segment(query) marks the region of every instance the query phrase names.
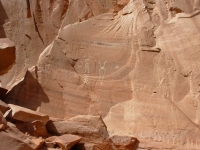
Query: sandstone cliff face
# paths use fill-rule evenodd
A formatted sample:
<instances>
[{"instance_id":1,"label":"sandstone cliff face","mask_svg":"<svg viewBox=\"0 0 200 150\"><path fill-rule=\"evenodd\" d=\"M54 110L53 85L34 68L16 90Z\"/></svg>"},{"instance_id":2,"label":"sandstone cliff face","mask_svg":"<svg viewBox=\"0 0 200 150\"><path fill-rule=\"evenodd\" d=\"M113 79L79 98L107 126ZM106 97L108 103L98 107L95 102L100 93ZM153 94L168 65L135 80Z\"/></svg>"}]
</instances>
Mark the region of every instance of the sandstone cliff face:
<instances>
[{"instance_id":1,"label":"sandstone cliff face","mask_svg":"<svg viewBox=\"0 0 200 150\"><path fill-rule=\"evenodd\" d=\"M16 63L8 73L0 76L1 87L9 90L5 102L12 103L47 114L53 117L68 119L77 115L95 115L100 114L104 119L110 135L131 135L139 139L141 149L200 149L200 134L199 130L200 120L200 94L200 72L199 68L200 62L200 45L199 41L200 35L200 0L194 0L94 0L79 0L75 1L69 0L35 0L31 1L13 0L9 1L1 0L2 11L0 21L0 32L3 38L7 37L16 44Z\"/></svg>"}]
</instances>

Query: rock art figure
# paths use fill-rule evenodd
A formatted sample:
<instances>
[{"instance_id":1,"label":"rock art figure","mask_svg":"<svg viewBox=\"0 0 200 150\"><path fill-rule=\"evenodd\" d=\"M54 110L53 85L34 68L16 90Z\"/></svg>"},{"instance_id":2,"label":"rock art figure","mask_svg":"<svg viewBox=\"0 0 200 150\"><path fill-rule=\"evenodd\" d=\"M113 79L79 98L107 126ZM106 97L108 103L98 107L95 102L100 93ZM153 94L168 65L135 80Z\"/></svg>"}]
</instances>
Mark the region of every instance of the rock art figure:
<instances>
[{"instance_id":1,"label":"rock art figure","mask_svg":"<svg viewBox=\"0 0 200 150\"><path fill-rule=\"evenodd\" d=\"M72 136L63 134L81 134L82 140L71 150L82 149L122 150L145 149L200 150L200 105L199 101L200 97L200 11L199 6L200 0L66 0L0 0L0 99L2 90L6 94L2 96L4 102L28 108L32 110L22 111L22 107L17 113L16 107L9 108L3 113L7 122L8 127L5 132L0 132L0 149L12 149L23 144L23 149L47 149L63 147L66 149L66 140ZM29 112L28 116L35 116L33 110L48 115L53 124L49 127L36 118L28 122L27 128L31 127L26 139L23 129L22 137L15 128L22 128L27 122L27 112ZM31 136L44 131L47 127L48 136L55 135L62 136L51 140L35 139ZM138 143L132 138L122 137L111 137L116 134L137 137ZM100 117L84 116L66 121L66 119L74 117L78 115L96 115ZM118 148L107 147L106 142L110 143ZM134 141L138 147L128 148ZM108 132L114 144L109 141ZM27 141L37 140L36 144ZM4 42L1 38L7 38ZM40 129L36 126L41 124ZM47 137L45 131L43 136ZM13 44L7 41L12 40Z\"/></svg>"},{"instance_id":2,"label":"rock art figure","mask_svg":"<svg viewBox=\"0 0 200 150\"><path fill-rule=\"evenodd\" d=\"M48 64L44 66L44 71L43 72L45 73L45 77L49 77L48 76L50 72L49 70L50 68L50 64Z\"/></svg>"},{"instance_id":3,"label":"rock art figure","mask_svg":"<svg viewBox=\"0 0 200 150\"><path fill-rule=\"evenodd\" d=\"M87 58L85 59L84 72L84 85L87 84L88 84L89 76L89 58Z\"/></svg>"},{"instance_id":4,"label":"rock art figure","mask_svg":"<svg viewBox=\"0 0 200 150\"><path fill-rule=\"evenodd\" d=\"M102 82L105 76L106 71L105 67L107 62L106 60L102 65L100 61L99 61L100 68L99 71L99 76L100 86L102 83L104 82Z\"/></svg>"}]
</instances>

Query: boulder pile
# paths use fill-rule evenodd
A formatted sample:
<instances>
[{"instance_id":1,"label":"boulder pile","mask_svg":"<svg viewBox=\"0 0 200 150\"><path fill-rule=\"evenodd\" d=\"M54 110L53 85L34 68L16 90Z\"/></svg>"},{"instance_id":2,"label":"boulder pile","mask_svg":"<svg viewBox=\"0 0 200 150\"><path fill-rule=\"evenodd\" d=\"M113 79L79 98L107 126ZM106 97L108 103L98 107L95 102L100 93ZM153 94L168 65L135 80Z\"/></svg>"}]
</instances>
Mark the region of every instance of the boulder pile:
<instances>
[{"instance_id":1,"label":"boulder pile","mask_svg":"<svg viewBox=\"0 0 200 150\"><path fill-rule=\"evenodd\" d=\"M47 115L19 106L11 104L7 104L0 100L0 145L1 149L8 150L6 149L13 150L71 150L132 150L137 147L137 139L133 137L114 135L116 136L109 137L107 129L101 117L102 116L80 115L67 120L64 119L52 118Z\"/></svg>"}]
</instances>

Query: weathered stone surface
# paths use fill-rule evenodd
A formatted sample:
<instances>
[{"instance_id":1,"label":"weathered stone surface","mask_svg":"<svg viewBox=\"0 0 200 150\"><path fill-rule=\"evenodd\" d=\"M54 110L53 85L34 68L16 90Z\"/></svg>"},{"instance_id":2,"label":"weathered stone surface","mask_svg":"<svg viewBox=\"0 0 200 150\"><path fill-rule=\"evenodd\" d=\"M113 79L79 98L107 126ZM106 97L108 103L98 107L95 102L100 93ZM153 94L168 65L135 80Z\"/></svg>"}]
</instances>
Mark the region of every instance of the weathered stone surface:
<instances>
[{"instance_id":1,"label":"weathered stone surface","mask_svg":"<svg viewBox=\"0 0 200 150\"><path fill-rule=\"evenodd\" d=\"M8 110L11 108L5 103L1 100L0 101L0 110L3 114Z\"/></svg>"},{"instance_id":2,"label":"weathered stone surface","mask_svg":"<svg viewBox=\"0 0 200 150\"><path fill-rule=\"evenodd\" d=\"M15 137L10 136L8 133L4 132L0 132L0 141L1 139L0 145L2 149L18 150L33 150L33 148L32 148L27 144L25 143L21 140Z\"/></svg>"},{"instance_id":3,"label":"weathered stone surface","mask_svg":"<svg viewBox=\"0 0 200 150\"><path fill-rule=\"evenodd\" d=\"M43 144L38 144L41 142L35 142L37 141L31 139L27 136L26 136L16 128L14 124L8 123L8 129L7 127L6 132L0 132L0 141L1 139L0 145L1 149L18 150L38 150L41 146Z\"/></svg>"},{"instance_id":4,"label":"weathered stone surface","mask_svg":"<svg viewBox=\"0 0 200 150\"><path fill-rule=\"evenodd\" d=\"M42 51L54 40L62 25L62 28L67 25L86 20L86 19L108 12L121 10L123 7L129 0L122 1L120 0L98 0L94 1L90 0L79 0L75 1L61 0L57 1L53 0L26 0L28 1L20 0L12 0L8 2L7 0L1 0L0 2L1 12L0 21L0 26L2 30L3 37L7 37L13 41L16 45L16 63L7 75L2 76L1 78L4 82L2 83L4 88L9 89L9 90L16 85L25 74L27 69L37 64L38 58ZM18 36L21 35L21 38Z\"/></svg>"},{"instance_id":5,"label":"weathered stone surface","mask_svg":"<svg viewBox=\"0 0 200 150\"><path fill-rule=\"evenodd\" d=\"M135 149L137 145L136 146L137 142L137 139L133 137L127 136L121 136L115 135L109 138L111 139L111 140L116 147L120 150L131 150Z\"/></svg>"},{"instance_id":6,"label":"weathered stone surface","mask_svg":"<svg viewBox=\"0 0 200 150\"><path fill-rule=\"evenodd\" d=\"M0 33L5 33L5 38L9 38L15 43L16 51L16 63L8 73L0 77L0 86L10 91L4 101L32 109L57 118L68 119L77 115L102 115L110 135L124 135L136 137L139 141L138 149L163 149L186 150L191 149L198 150L200 146L200 133L199 129L200 121L199 103L200 97L200 86L199 53L200 45L199 41L200 33L200 0L132 0L128 1L118 0L78 0L74 1L60 0L34 0L30 1L18 0L1 0ZM89 130L99 138L96 127L86 128L85 124L70 126L69 121L54 121L55 127L50 129L55 133L71 132L58 126L59 125L69 127L74 133L80 125L86 134ZM85 134L86 139L93 140ZM95 144L88 146L94 148ZM60 131L54 131L57 127Z\"/></svg>"},{"instance_id":7,"label":"weathered stone surface","mask_svg":"<svg viewBox=\"0 0 200 150\"><path fill-rule=\"evenodd\" d=\"M0 75L2 75L8 72L8 70L10 70L14 64L15 62L15 47L14 43L7 38L0 38Z\"/></svg>"},{"instance_id":8,"label":"weathered stone surface","mask_svg":"<svg viewBox=\"0 0 200 150\"><path fill-rule=\"evenodd\" d=\"M40 149L43 145L44 144L44 140L40 138L36 138L38 139L31 139L32 142L36 145L35 149L37 150L41 150Z\"/></svg>"},{"instance_id":9,"label":"weathered stone surface","mask_svg":"<svg viewBox=\"0 0 200 150\"><path fill-rule=\"evenodd\" d=\"M46 139L47 142L54 142L59 145L59 147L63 149L64 150L69 150L75 145L79 142L80 142L81 138L82 137L74 135L68 134L64 134L66 135L58 136L53 136Z\"/></svg>"},{"instance_id":10,"label":"weathered stone surface","mask_svg":"<svg viewBox=\"0 0 200 150\"><path fill-rule=\"evenodd\" d=\"M83 141L92 142L102 142L108 138L108 135L106 127L100 116L91 116L87 115L89 116L77 116L68 120L56 121L49 121L46 126L49 133L57 134L61 135L66 134L75 134L81 136Z\"/></svg>"},{"instance_id":11,"label":"weathered stone surface","mask_svg":"<svg viewBox=\"0 0 200 150\"><path fill-rule=\"evenodd\" d=\"M12 112L11 110L10 114L12 118L13 119L24 122L31 122L37 120L41 121L41 123L42 121L45 126L46 124L49 120L49 116L29 109L21 107L16 105L11 104L7 104L11 107Z\"/></svg>"},{"instance_id":12,"label":"weathered stone surface","mask_svg":"<svg viewBox=\"0 0 200 150\"><path fill-rule=\"evenodd\" d=\"M128 136L120 136L116 135L107 139L102 142L98 142L94 143L86 142L81 141L81 142L72 148L72 150L100 150L98 149L107 150L136 150L138 147L138 140L136 138Z\"/></svg>"},{"instance_id":13,"label":"weathered stone surface","mask_svg":"<svg viewBox=\"0 0 200 150\"><path fill-rule=\"evenodd\" d=\"M44 137L44 138L48 136L48 131L47 133L46 126L42 123L44 122L40 121L36 120L36 121L26 123L22 122L16 122L15 124L18 129L24 133L26 133L26 132L30 134L31 136L40 137Z\"/></svg>"}]
</instances>

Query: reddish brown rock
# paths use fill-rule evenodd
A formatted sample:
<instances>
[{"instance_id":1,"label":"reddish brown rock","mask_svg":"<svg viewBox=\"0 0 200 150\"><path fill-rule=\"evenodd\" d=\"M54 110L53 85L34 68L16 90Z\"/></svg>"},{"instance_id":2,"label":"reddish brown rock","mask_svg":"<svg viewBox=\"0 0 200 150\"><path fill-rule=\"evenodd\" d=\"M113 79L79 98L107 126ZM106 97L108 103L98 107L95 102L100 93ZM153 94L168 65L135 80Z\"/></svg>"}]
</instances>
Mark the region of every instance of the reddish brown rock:
<instances>
[{"instance_id":1,"label":"reddish brown rock","mask_svg":"<svg viewBox=\"0 0 200 150\"><path fill-rule=\"evenodd\" d=\"M100 143L99 142L93 143L87 142L83 142L83 141L78 144L74 147L73 146L72 150L96 150L100 149L105 150L134 150L138 148L138 140L136 138L128 136L120 136L116 135L114 136L113 136Z\"/></svg>"},{"instance_id":2,"label":"reddish brown rock","mask_svg":"<svg viewBox=\"0 0 200 150\"><path fill-rule=\"evenodd\" d=\"M24 141L22 139L10 136L8 133L4 132L0 132L0 141L1 139L0 146L3 150L4 149L21 150L33 150L33 148L31 148L28 144L24 143Z\"/></svg>"},{"instance_id":3,"label":"reddish brown rock","mask_svg":"<svg viewBox=\"0 0 200 150\"><path fill-rule=\"evenodd\" d=\"M53 136L46 139L46 142L54 142L58 145L60 145L58 146L64 150L69 150L75 145L79 142L80 142L81 138L82 137L74 135L68 134L64 134L66 135L58 136Z\"/></svg>"},{"instance_id":4,"label":"reddish brown rock","mask_svg":"<svg viewBox=\"0 0 200 150\"><path fill-rule=\"evenodd\" d=\"M3 116L2 112L0 110L0 131L3 130L5 130L7 126L7 122Z\"/></svg>"},{"instance_id":5,"label":"reddish brown rock","mask_svg":"<svg viewBox=\"0 0 200 150\"><path fill-rule=\"evenodd\" d=\"M14 124L8 122L8 129L7 127L6 132L0 132L0 141L1 139L0 145L1 149L20 150L39 150L39 148L43 145L37 140L33 140L30 137L26 136L16 128Z\"/></svg>"},{"instance_id":6,"label":"reddish brown rock","mask_svg":"<svg viewBox=\"0 0 200 150\"><path fill-rule=\"evenodd\" d=\"M200 144L200 133L199 129L200 121L199 103L200 93L199 49L200 25L199 0L131 0L127 5L127 1L117 0L84 0L68 1L62 0L56 1L34 0L30 1L18 0L1 0L0 32L4 31L6 36L14 42L16 47L16 63L8 73L0 77L0 87L9 90L5 101L32 109L57 118L66 119L79 115L102 115L110 135L127 135L135 137L139 140L139 149L163 149L186 150L190 149L199 150ZM97 137L104 136L96 134L99 129L93 126L89 129L81 124L82 130L86 133L91 131ZM59 129L58 125L69 127L73 132L78 130L75 124L73 129L67 122L58 122L56 126L50 130ZM64 128L63 132L71 132ZM86 139L91 140L87 135Z\"/></svg>"},{"instance_id":7,"label":"reddish brown rock","mask_svg":"<svg viewBox=\"0 0 200 150\"><path fill-rule=\"evenodd\" d=\"M36 145L35 150L40 150L40 149L43 145L44 144L44 140L40 138L36 138L38 139L31 139L32 142Z\"/></svg>"},{"instance_id":8,"label":"reddish brown rock","mask_svg":"<svg viewBox=\"0 0 200 150\"><path fill-rule=\"evenodd\" d=\"M1 100L0 101L0 110L3 114L8 110L11 108L5 103Z\"/></svg>"},{"instance_id":9,"label":"reddish brown rock","mask_svg":"<svg viewBox=\"0 0 200 150\"><path fill-rule=\"evenodd\" d=\"M45 146L48 148L54 148L56 144L56 143L57 142L53 141L48 142L50 141L45 141Z\"/></svg>"},{"instance_id":10,"label":"reddish brown rock","mask_svg":"<svg viewBox=\"0 0 200 150\"><path fill-rule=\"evenodd\" d=\"M109 138L111 139L111 140L116 147L120 150L132 150L136 148L137 148L137 139L133 137L127 136L121 136L115 135Z\"/></svg>"},{"instance_id":11,"label":"reddish brown rock","mask_svg":"<svg viewBox=\"0 0 200 150\"><path fill-rule=\"evenodd\" d=\"M36 120L36 121L26 123L22 122L16 122L15 124L18 129L24 133L26 133L26 131L29 135L37 137L44 137L44 138L48 136L48 131L47 133L46 126L42 123L44 122L40 121Z\"/></svg>"},{"instance_id":12,"label":"reddish brown rock","mask_svg":"<svg viewBox=\"0 0 200 150\"><path fill-rule=\"evenodd\" d=\"M21 107L16 105L11 104L7 104L11 107L11 111L12 110L10 114L12 118L13 119L24 122L31 122L37 120L41 121L41 123L42 121L45 126L46 124L49 120L49 116L29 109Z\"/></svg>"},{"instance_id":13,"label":"reddish brown rock","mask_svg":"<svg viewBox=\"0 0 200 150\"><path fill-rule=\"evenodd\" d=\"M14 43L7 38L0 38L0 75L2 75L8 72L8 70L10 70L14 64L15 62L15 47Z\"/></svg>"},{"instance_id":14,"label":"reddish brown rock","mask_svg":"<svg viewBox=\"0 0 200 150\"><path fill-rule=\"evenodd\" d=\"M7 89L3 88L0 87L0 99L5 99L6 95L8 91Z\"/></svg>"},{"instance_id":15,"label":"reddish brown rock","mask_svg":"<svg viewBox=\"0 0 200 150\"><path fill-rule=\"evenodd\" d=\"M106 141L108 142L98 143L89 143L85 142L87 143L82 143L78 144L71 149L74 150L118 150L115 146L111 141Z\"/></svg>"},{"instance_id":16,"label":"reddish brown rock","mask_svg":"<svg viewBox=\"0 0 200 150\"><path fill-rule=\"evenodd\" d=\"M73 134L81 136L83 141L92 142L102 142L108 138L108 134L106 128L106 127L100 116L91 116L87 115L89 116L77 116L68 120L56 121L52 121L48 122L46 126L48 131L51 133L56 134L62 135L65 134Z\"/></svg>"}]
</instances>

